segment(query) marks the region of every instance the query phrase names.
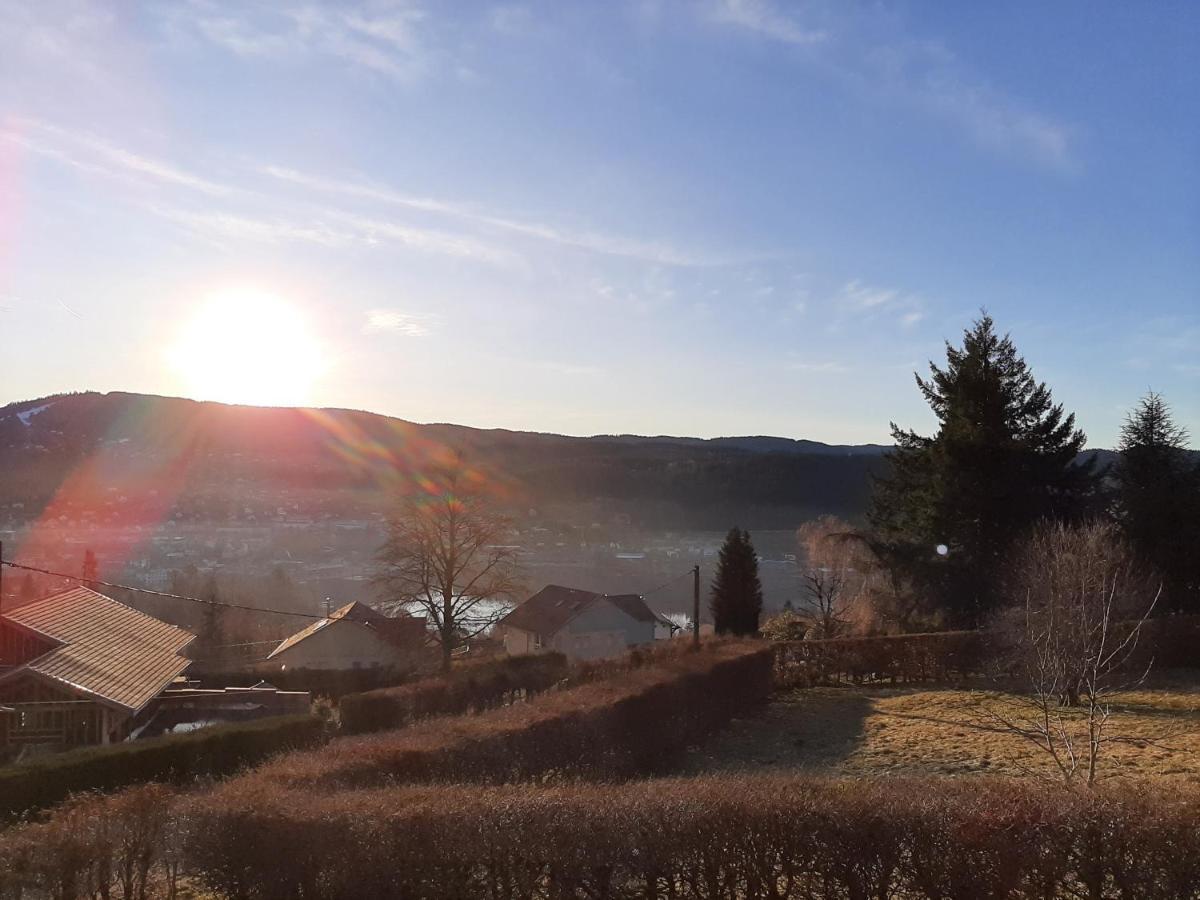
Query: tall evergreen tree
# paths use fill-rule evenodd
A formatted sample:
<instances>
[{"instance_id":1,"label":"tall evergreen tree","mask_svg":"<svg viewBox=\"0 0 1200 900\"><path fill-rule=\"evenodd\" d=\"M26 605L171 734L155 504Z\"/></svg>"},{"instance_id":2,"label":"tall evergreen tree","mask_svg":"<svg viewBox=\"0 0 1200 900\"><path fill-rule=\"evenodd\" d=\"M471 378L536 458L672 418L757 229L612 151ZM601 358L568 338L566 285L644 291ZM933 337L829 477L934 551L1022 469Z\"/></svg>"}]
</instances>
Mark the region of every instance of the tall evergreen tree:
<instances>
[{"instance_id":1,"label":"tall evergreen tree","mask_svg":"<svg viewBox=\"0 0 1200 900\"><path fill-rule=\"evenodd\" d=\"M896 448L889 456L890 473L876 480L870 521L881 543L893 549L889 563L903 567L915 589L943 610L951 624L974 626L994 607L1000 592L1004 561L1014 541L1039 519L1075 519L1098 499L1100 477L1093 459L1079 459L1086 438L1060 404L1054 404L1046 384L1037 382L1009 336L998 336L992 318L985 313L965 332L961 349L946 343L947 362L944 369L931 362L929 380L916 376L918 387L940 423L936 434L928 437L891 425Z\"/></svg>"},{"instance_id":2,"label":"tall evergreen tree","mask_svg":"<svg viewBox=\"0 0 1200 900\"><path fill-rule=\"evenodd\" d=\"M720 551L717 571L711 587L710 606L716 632L720 634L748 635L757 634L763 601L762 588L758 573L758 560L748 532L735 527L730 530Z\"/></svg>"},{"instance_id":3,"label":"tall evergreen tree","mask_svg":"<svg viewBox=\"0 0 1200 900\"><path fill-rule=\"evenodd\" d=\"M199 599L205 601L201 608L202 619L197 636L197 643L206 657L213 657L219 655L218 649L223 644L224 630L224 614L225 608L219 605L221 600L216 578L212 571L206 575Z\"/></svg>"},{"instance_id":4,"label":"tall evergreen tree","mask_svg":"<svg viewBox=\"0 0 1200 900\"><path fill-rule=\"evenodd\" d=\"M1115 469L1115 515L1134 551L1162 577L1164 605L1176 610L1197 611L1200 607L1200 502L1200 466L1190 458L1187 448L1188 436L1185 429L1175 423L1169 406L1159 394L1150 392L1125 419L1119 445L1120 457Z\"/></svg>"}]
</instances>

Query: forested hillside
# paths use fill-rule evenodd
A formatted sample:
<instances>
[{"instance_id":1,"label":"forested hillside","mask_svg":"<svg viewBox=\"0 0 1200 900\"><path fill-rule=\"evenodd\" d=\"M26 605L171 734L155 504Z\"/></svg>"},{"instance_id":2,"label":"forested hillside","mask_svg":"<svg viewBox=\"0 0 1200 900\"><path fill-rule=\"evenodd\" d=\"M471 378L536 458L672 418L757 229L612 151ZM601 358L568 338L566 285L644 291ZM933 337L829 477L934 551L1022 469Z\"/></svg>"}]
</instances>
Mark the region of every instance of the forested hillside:
<instances>
[{"instance_id":1,"label":"forested hillside","mask_svg":"<svg viewBox=\"0 0 1200 900\"><path fill-rule=\"evenodd\" d=\"M881 468L883 447L832 447L814 442L761 437L715 439L619 436L575 437L440 425L420 425L367 412L242 407L125 393L79 393L15 403L0 410L0 515L13 522L35 517L54 499L58 515L98 508L115 498L135 520L138 506L167 507L184 518L222 520L285 506L302 515L360 516L377 510L397 478L438 454L456 450L488 473L515 507L551 507L562 519L618 513L647 528L721 529L734 520L753 528L790 528L812 515L829 512L856 519L866 509L871 474Z\"/></svg>"}]
</instances>

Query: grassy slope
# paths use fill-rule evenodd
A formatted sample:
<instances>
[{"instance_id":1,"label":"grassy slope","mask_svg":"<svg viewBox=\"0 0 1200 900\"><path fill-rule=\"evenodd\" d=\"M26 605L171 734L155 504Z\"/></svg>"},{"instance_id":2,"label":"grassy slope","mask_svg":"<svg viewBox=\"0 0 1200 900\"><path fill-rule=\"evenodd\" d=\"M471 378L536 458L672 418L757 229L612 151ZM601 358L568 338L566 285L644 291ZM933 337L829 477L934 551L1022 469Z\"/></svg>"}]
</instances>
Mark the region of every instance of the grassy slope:
<instances>
[{"instance_id":1,"label":"grassy slope","mask_svg":"<svg viewBox=\"0 0 1200 900\"><path fill-rule=\"evenodd\" d=\"M943 775L1052 773L1048 756L1021 738L999 728L991 713L1014 709L1012 696L982 689L864 688L815 688L781 695L760 715L738 720L689 755L687 770L693 773L801 769L825 774L864 775ZM1103 772L1108 776L1160 776L1200 783L1200 673L1161 674L1143 689L1124 694L1114 703L1111 733L1136 735L1150 744L1108 744Z\"/></svg>"}]
</instances>

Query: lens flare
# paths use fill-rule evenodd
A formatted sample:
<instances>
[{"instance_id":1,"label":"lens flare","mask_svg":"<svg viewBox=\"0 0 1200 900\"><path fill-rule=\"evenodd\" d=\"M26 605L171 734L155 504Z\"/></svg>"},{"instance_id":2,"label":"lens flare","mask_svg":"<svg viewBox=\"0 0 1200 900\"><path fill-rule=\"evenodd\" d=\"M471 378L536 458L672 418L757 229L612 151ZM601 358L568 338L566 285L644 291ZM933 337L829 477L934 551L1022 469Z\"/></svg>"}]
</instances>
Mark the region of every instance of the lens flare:
<instances>
[{"instance_id":1,"label":"lens flare","mask_svg":"<svg viewBox=\"0 0 1200 900\"><path fill-rule=\"evenodd\" d=\"M272 294L252 289L235 289L211 295L185 325L182 333L169 352L170 364L183 381L188 395L196 399L249 405L300 406L310 403L312 388L326 368L325 356L299 308Z\"/></svg>"}]
</instances>

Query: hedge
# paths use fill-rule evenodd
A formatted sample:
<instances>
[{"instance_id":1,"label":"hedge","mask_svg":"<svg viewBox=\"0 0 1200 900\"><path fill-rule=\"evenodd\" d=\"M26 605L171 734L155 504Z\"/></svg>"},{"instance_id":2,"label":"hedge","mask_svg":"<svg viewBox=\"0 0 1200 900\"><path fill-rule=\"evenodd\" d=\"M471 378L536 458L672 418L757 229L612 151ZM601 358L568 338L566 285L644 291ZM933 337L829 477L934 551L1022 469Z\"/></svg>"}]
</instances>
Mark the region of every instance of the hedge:
<instances>
[{"instance_id":1,"label":"hedge","mask_svg":"<svg viewBox=\"0 0 1200 900\"><path fill-rule=\"evenodd\" d=\"M212 726L189 733L105 746L82 748L0 768L0 819L8 819L55 804L74 792L109 791L150 781L185 783L208 777L228 775L283 751L312 746L324 738L324 722L308 714L268 718L251 722Z\"/></svg>"},{"instance_id":2,"label":"hedge","mask_svg":"<svg viewBox=\"0 0 1200 900\"><path fill-rule=\"evenodd\" d=\"M392 687L412 681L418 674L412 667L378 667L380 668L335 669L291 668L271 672L238 670L222 672L189 669L188 678L197 681L202 688L247 687L264 680L283 691L305 691L316 697L328 697L336 699L352 693Z\"/></svg>"},{"instance_id":3,"label":"hedge","mask_svg":"<svg viewBox=\"0 0 1200 900\"><path fill-rule=\"evenodd\" d=\"M759 776L657 780L611 784L413 786L324 794L250 781L172 804L148 787L70 811L58 821L0 833L0 897L48 893L65 900L89 895L133 897L146 887L162 897L184 872L192 885L223 896L278 900L350 900L365 897L408 897L429 900L565 900L571 898L715 900L719 898L969 900L1073 897L1172 900L1200 895L1200 788L1134 783L1075 792L1044 783L992 778L859 780L764 774Z\"/></svg>"},{"instance_id":4,"label":"hedge","mask_svg":"<svg viewBox=\"0 0 1200 900\"><path fill-rule=\"evenodd\" d=\"M336 740L318 750L284 755L242 777L293 786L328 789L396 782L439 781L503 781L570 772L602 777L641 774L661 769L689 744L725 723L733 715L766 700L772 690L772 653L770 647L759 642L718 643L665 664L636 669L628 674L541 696L536 702L505 707L474 716L436 719L394 732Z\"/></svg>"},{"instance_id":5,"label":"hedge","mask_svg":"<svg viewBox=\"0 0 1200 900\"><path fill-rule=\"evenodd\" d=\"M568 669L566 657L559 652L511 657L466 665L446 675L427 678L405 685L345 695L339 703L342 730L350 735L404 727L421 719L437 715L452 715L488 709L503 705L515 694L532 695L548 689L567 676Z\"/></svg>"},{"instance_id":6,"label":"hedge","mask_svg":"<svg viewBox=\"0 0 1200 900\"><path fill-rule=\"evenodd\" d=\"M989 642L985 633L976 631L943 632L902 635L779 642L775 644L778 675L781 684L807 684L836 682L844 680L939 681L983 672L990 663Z\"/></svg>"},{"instance_id":7,"label":"hedge","mask_svg":"<svg viewBox=\"0 0 1200 900\"><path fill-rule=\"evenodd\" d=\"M887 636L775 642L778 683L799 686L847 681L884 680L894 682L948 681L976 674L1000 674L1006 667L1002 640L985 631L954 631ZM1135 653L1128 660L1131 670L1143 671L1150 665L1157 669L1197 667L1200 663L1200 616L1165 616L1145 621ZM1119 633L1134 626L1127 621L1116 626Z\"/></svg>"}]
</instances>

